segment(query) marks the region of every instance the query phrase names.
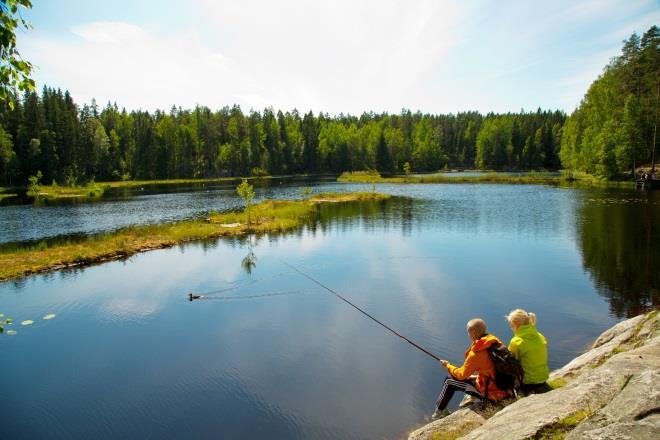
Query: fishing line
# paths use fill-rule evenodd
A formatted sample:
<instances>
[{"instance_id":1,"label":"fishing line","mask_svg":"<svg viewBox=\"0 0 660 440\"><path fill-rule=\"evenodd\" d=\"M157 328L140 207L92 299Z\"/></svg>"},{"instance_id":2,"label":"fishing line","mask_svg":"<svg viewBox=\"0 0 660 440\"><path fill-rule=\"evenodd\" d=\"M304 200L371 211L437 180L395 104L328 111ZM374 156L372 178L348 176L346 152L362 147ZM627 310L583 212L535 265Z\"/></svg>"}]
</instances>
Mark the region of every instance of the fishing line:
<instances>
[{"instance_id":1,"label":"fishing line","mask_svg":"<svg viewBox=\"0 0 660 440\"><path fill-rule=\"evenodd\" d=\"M198 298L195 298L195 300L233 300L252 299L270 297L283 296L287 295L300 294L305 292L297 291L284 291L282 292L275 292L260 294L245 295L221 296L215 296L207 297L202 295Z\"/></svg>"},{"instance_id":2,"label":"fishing line","mask_svg":"<svg viewBox=\"0 0 660 440\"><path fill-rule=\"evenodd\" d=\"M294 273L296 271L286 271L267 276L241 281L236 281L228 283L230 286L212 291L200 292L192 291L188 294L201 297L206 297L241 289L255 284L261 282ZM327 264L323 265L319 264L314 266L309 266L308 269L319 269L327 267Z\"/></svg>"},{"instance_id":3,"label":"fishing line","mask_svg":"<svg viewBox=\"0 0 660 440\"><path fill-rule=\"evenodd\" d=\"M289 267L299 274L331 293L338 298L357 310L361 313L366 316L392 333L426 354L439 362L441 359L437 356L413 341L395 330L382 322L344 297L336 291L317 280L301 270L298 269L285 261L281 260L283 264Z\"/></svg>"}]
</instances>

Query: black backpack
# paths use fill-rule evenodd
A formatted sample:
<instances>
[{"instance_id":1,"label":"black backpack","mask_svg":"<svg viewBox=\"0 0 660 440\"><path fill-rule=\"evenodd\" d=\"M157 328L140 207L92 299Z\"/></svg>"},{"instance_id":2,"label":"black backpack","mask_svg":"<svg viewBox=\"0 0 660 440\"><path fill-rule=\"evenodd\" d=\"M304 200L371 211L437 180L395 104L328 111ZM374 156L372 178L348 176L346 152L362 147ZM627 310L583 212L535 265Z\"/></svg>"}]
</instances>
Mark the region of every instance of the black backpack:
<instances>
[{"instance_id":1,"label":"black backpack","mask_svg":"<svg viewBox=\"0 0 660 440\"><path fill-rule=\"evenodd\" d=\"M520 361L510 352L506 346L500 343L493 343L487 350L494 365L496 372L495 381L497 388L504 391L510 391L515 395L520 389L523 382L524 372Z\"/></svg>"}]
</instances>

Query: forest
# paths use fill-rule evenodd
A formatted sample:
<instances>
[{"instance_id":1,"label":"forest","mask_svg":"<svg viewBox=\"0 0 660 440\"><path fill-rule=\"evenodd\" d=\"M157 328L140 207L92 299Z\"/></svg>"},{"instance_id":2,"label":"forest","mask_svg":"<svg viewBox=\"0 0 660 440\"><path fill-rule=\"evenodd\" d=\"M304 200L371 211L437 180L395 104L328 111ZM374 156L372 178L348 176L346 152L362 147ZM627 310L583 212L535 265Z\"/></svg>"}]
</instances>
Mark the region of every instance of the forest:
<instances>
[{"instance_id":1,"label":"forest","mask_svg":"<svg viewBox=\"0 0 660 440\"><path fill-rule=\"evenodd\" d=\"M635 34L625 41L620 55L612 59L598 79L592 83L580 105L567 119L563 129L560 154L562 166L569 170L576 170L611 179L627 173L631 174L639 165L657 162L656 148L657 138L658 112L660 105L660 29L653 25L641 38Z\"/></svg>"},{"instance_id":2,"label":"forest","mask_svg":"<svg viewBox=\"0 0 660 440\"><path fill-rule=\"evenodd\" d=\"M116 103L108 103L101 109L94 100L89 104L78 105L67 91L44 86L40 94L29 90L16 100L13 108L5 104L0 107L0 185L13 186L25 185L30 177L39 175L43 183L71 186L96 181L143 179L206 178L226 176L305 174L336 174L346 171L374 169L382 173L428 172L450 167L496 170L555 170L564 168L612 179L631 171L637 165L654 160L660 90L660 30L654 25L640 38L635 34L625 41L621 55L611 60L600 77L592 84L578 108L568 117L561 111L542 110L502 114L470 112L440 115L402 110L399 114L365 113L359 116L300 113L296 110L284 112L271 109L245 112L238 106L227 106L215 111L202 105L188 110L174 106L168 111L121 110Z\"/></svg>"}]
</instances>

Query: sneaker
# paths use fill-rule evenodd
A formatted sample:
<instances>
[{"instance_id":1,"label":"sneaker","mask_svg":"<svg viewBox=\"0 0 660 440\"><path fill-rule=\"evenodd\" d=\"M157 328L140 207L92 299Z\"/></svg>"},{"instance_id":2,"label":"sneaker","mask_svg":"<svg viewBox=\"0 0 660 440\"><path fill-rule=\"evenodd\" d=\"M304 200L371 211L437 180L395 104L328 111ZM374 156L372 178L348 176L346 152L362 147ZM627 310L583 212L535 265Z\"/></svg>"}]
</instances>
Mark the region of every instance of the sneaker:
<instances>
[{"instance_id":1,"label":"sneaker","mask_svg":"<svg viewBox=\"0 0 660 440\"><path fill-rule=\"evenodd\" d=\"M478 398L469 394L465 394L462 400L459 404L459 408L462 408L467 407L471 405L480 403L481 399Z\"/></svg>"},{"instance_id":2,"label":"sneaker","mask_svg":"<svg viewBox=\"0 0 660 440\"><path fill-rule=\"evenodd\" d=\"M431 415L432 420L437 420L445 417L451 414L449 410L447 409L442 410L436 409L432 416Z\"/></svg>"}]
</instances>

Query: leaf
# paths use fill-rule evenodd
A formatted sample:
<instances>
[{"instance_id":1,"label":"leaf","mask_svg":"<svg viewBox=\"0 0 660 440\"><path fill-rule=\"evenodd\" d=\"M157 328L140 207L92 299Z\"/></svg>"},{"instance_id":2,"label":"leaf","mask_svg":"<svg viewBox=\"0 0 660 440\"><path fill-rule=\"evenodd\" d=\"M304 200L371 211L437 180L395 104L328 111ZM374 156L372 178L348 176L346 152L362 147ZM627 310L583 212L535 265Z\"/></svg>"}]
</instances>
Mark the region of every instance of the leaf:
<instances>
[{"instance_id":1,"label":"leaf","mask_svg":"<svg viewBox=\"0 0 660 440\"><path fill-rule=\"evenodd\" d=\"M35 322L32 320L23 320L20 324L24 326L31 325Z\"/></svg>"},{"instance_id":2,"label":"leaf","mask_svg":"<svg viewBox=\"0 0 660 440\"><path fill-rule=\"evenodd\" d=\"M56 317L56 314L51 313L46 315L42 318L45 320L50 320Z\"/></svg>"}]
</instances>

